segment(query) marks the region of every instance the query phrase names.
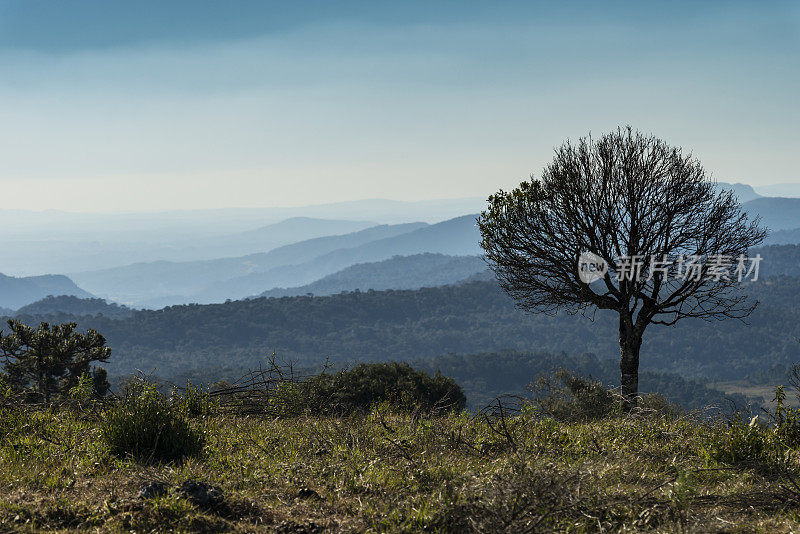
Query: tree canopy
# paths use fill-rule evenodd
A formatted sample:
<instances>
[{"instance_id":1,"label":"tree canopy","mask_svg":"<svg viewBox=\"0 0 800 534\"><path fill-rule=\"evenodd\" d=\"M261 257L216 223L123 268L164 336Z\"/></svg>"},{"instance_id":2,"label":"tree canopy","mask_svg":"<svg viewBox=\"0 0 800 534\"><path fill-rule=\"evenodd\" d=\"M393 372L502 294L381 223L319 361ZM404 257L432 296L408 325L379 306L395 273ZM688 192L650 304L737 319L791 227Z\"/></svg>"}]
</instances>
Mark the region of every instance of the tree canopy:
<instances>
[{"instance_id":1,"label":"tree canopy","mask_svg":"<svg viewBox=\"0 0 800 534\"><path fill-rule=\"evenodd\" d=\"M560 146L538 180L532 177L510 192L500 191L489 198L489 206L478 218L485 256L502 286L526 311L584 313L599 309L614 310L619 316L622 388L625 395L633 399L637 393L639 353L643 333L649 324L673 325L683 318L743 318L752 312L754 306L738 288L744 276L753 273L753 260L747 256L749 249L764 240L767 232L745 214L732 192L719 189L697 159L657 138L623 127L596 140L590 137ZM589 266L596 270L589 278L581 271Z\"/></svg>"},{"instance_id":2,"label":"tree canopy","mask_svg":"<svg viewBox=\"0 0 800 534\"><path fill-rule=\"evenodd\" d=\"M96 396L102 396L109 388L105 370L101 368L90 369L93 362L106 362L110 355L111 349L107 347L105 338L96 331L91 329L84 334L75 331L77 324L73 322L54 325L44 322L37 327L32 327L16 320L9 320L8 325L11 331L7 334L0 332L0 355L4 360L4 367L0 378L15 391L33 393L39 399L49 402L54 394L64 394L77 385L82 378L90 375Z\"/></svg>"}]
</instances>

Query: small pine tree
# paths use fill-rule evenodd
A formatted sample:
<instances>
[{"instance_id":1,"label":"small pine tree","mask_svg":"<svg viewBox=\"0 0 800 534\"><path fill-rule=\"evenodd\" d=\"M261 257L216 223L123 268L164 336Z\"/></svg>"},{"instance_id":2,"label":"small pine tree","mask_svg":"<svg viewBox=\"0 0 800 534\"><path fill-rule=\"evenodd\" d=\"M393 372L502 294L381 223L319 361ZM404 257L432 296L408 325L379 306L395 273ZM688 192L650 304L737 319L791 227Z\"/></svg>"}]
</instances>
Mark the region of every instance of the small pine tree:
<instances>
[{"instance_id":1,"label":"small pine tree","mask_svg":"<svg viewBox=\"0 0 800 534\"><path fill-rule=\"evenodd\" d=\"M110 355L111 349L107 347L105 338L91 328L84 334L75 331L77 323L53 325L44 322L35 328L12 319L8 321L10 332L6 334L0 330L0 355L4 360L4 367L0 377L13 390L19 392L34 391L39 398L49 403L53 395L65 395L79 384L82 376L91 376L94 392L98 396L103 396L110 389L105 370L101 368L91 369L91 362L106 362Z\"/></svg>"}]
</instances>

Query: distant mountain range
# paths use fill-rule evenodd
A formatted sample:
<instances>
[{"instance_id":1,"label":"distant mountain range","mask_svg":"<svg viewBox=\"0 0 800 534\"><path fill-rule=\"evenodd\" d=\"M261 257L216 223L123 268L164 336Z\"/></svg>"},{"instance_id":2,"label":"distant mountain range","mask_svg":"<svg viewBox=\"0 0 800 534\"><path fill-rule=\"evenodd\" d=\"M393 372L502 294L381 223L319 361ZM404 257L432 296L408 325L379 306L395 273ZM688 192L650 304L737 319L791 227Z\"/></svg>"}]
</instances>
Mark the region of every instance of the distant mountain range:
<instances>
[{"instance_id":1,"label":"distant mountain range","mask_svg":"<svg viewBox=\"0 0 800 534\"><path fill-rule=\"evenodd\" d=\"M779 245L800 243L800 228L789 230L781 230L770 232L765 241L765 244L770 245Z\"/></svg>"},{"instance_id":2,"label":"distant mountain range","mask_svg":"<svg viewBox=\"0 0 800 534\"><path fill-rule=\"evenodd\" d=\"M397 225L381 225L349 234L316 238L280 247L265 253L203 261L137 263L123 267L78 273L69 275L79 284L95 294L114 301L140 306L157 307L190 301L191 297L203 292L212 292L227 281L280 266L301 264L329 251L357 246L368 242L390 237L424 227L427 223L408 223ZM257 286L259 291L247 291L235 293L223 293L222 299L246 297L264 290L264 286Z\"/></svg>"},{"instance_id":3,"label":"distant mountain range","mask_svg":"<svg viewBox=\"0 0 800 534\"><path fill-rule=\"evenodd\" d=\"M410 256L429 253L456 256L476 256L481 254L479 233L475 224L475 213L434 224L412 223L401 225L383 225L338 236L311 239L278 248L265 253L195 262L164 262L140 263L112 269L76 273L71 275L78 285L99 296L138 307L157 308L173 304L223 302L263 294L276 295L297 291L316 292L306 286L356 264L381 262L396 256ZM741 198L755 197L743 204L745 210L754 215L759 215L775 236L767 243L791 243L794 229L800 228L800 199L759 197L747 184L722 184L721 187L733 189ZM330 288L340 287L335 282Z\"/></svg>"},{"instance_id":4,"label":"distant mountain range","mask_svg":"<svg viewBox=\"0 0 800 534\"><path fill-rule=\"evenodd\" d=\"M383 225L345 235L313 239L278 248L267 253L199 262L158 262L137 264L106 270L77 273L70 275L80 286L101 297L135 306L157 308L167 305L192 302L207 303L249 297L275 287L292 287L304 285L357 263L381 261L395 256L425 253L437 253L449 255L480 255L478 233L475 224L475 215L467 215L432 225L413 223L398 225Z\"/></svg>"},{"instance_id":5,"label":"distant mountain range","mask_svg":"<svg viewBox=\"0 0 800 534\"><path fill-rule=\"evenodd\" d=\"M481 197L410 202L379 199L371 199L311 206L271 208L245 208L129 213L75 213L52 210L38 211L0 210L0 268L0 272L17 276L88 271L122 266L137 262L159 261L195 261L265 252L282 245L316 237L353 232L377 224L397 224L416 221L437 222L482 209L484 201Z\"/></svg>"},{"instance_id":6,"label":"distant mountain range","mask_svg":"<svg viewBox=\"0 0 800 534\"><path fill-rule=\"evenodd\" d=\"M763 186L756 186L755 189L758 193L764 196L777 197L800 197L800 183L785 183L781 184L775 184Z\"/></svg>"},{"instance_id":7,"label":"distant mountain range","mask_svg":"<svg viewBox=\"0 0 800 534\"><path fill-rule=\"evenodd\" d=\"M311 260L303 263L282 265L265 271L231 279L223 283L212 286L192 296L190 302L206 303L219 302L226 298L237 299L259 294L266 288L285 287L304 285L357 263L375 262L394 257L426 253L439 253L449 255L476 255L481 253L475 219L476 215L467 215L393 236L368 242L356 247L342 248L317 256Z\"/></svg>"},{"instance_id":8,"label":"distant mountain range","mask_svg":"<svg viewBox=\"0 0 800 534\"><path fill-rule=\"evenodd\" d=\"M749 214L761 216L762 224L773 231L788 230L800 228L800 198L761 197L747 202L742 205Z\"/></svg>"},{"instance_id":9,"label":"distant mountain range","mask_svg":"<svg viewBox=\"0 0 800 534\"><path fill-rule=\"evenodd\" d=\"M352 272L339 281L323 279L357 264L375 264L396 257L432 254L451 256L476 256L481 254L474 212L432 224L423 221L388 225L369 222L406 209L411 213L424 213L438 206L445 213L471 205L482 207L483 201L461 200L413 203L373 200L296 209L297 213L354 215L351 219L315 218L304 215L235 232L228 231L235 226L231 221L256 221L263 210L213 210L200 212L155 214L134 224L124 213L107 217L43 212L33 219L52 223L52 234L46 239L33 240L9 234L9 228L0 228L1 272L6 262L58 266L50 272L67 272L71 280L62 291L29 294L18 299L10 293L7 301L0 298L0 306L13 310L49 294L71 294L78 291L136 307L159 308L169 305L188 303L211 303L263 294L275 295L298 291L319 292L322 287L352 289ZM744 203L744 209L753 215L759 215L771 232L766 244L788 244L800 242L800 198L763 197L749 185L738 183L718 183L721 188L731 189ZM71 225L108 222L111 228L97 231L112 231L124 220L131 223L130 235L117 229L117 241L80 242L68 239L59 241L65 229L54 223L62 219ZM145 233L158 234L155 228L158 223L166 225L165 236L134 243L128 240ZM16 219L8 219L9 212L0 211L0 221L12 222L11 230L22 232ZM364 283L377 283L389 275L365 274ZM397 287L411 287L401 273L395 273ZM181 241L171 241L177 227L186 232ZM199 223L197 233L184 227L188 220ZM221 222L218 226L199 220L200 214ZM74 265L93 265L91 269L67 270ZM174 258L204 258L178 262ZM422 274L425 268L421 263L416 266ZM378 287L391 288L385 282ZM33 217L26 212L19 217Z\"/></svg>"},{"instance_id":10,"label":"distant mountain range","mask_svg":"<svg viewBox=\"0 0 800 534\"><path fill-rule=\"evenodd\" d=\"M92 298L91 294L78 287L74 282L64 275L48 275L18 278L0 274L0 307L8 309L15 310L21 307L51 295L70 295L82 298Z\"/></svg>"},{"instance_id":11,"label":"distant mountain range","mask_svg":"<svg viewBox=\"0 0 800 534\"><path fill-rule=\"evenodd\" d=\"M378 262L356 264L306 285L292 288L278 288L264 292L259 296L274 297L297 296L311 294L317 296L331 295L346 291L360 290L417 289L423 287L433 287L456 283L468 279L486 270L488 266L480 256L451 256L440 254L427 253L408 256L398 256Z\"/></svg>"},{"instance_id":12,"label":"distant mountain range","mask_svg":"<svg viewBox=\"0 0 800 534\"><path fill-rule=\"evenodd\" d=\"M58 228L54 230L54 235L36 239L0 237L0 247L3 251L0 261L0 272L12 272L22 270L26 272L75 272L108 268L139 262L152 261L192 261L237 256L258 252L264 252L283 245L318 237L349 233L377 225L377 223L363 220L339 220L299 217L237 233L220 233L205 235L201 226L195 234L175 236L167 228L160 234L144 236L134 230L120 233L112 238L100 238L84 237L79 232L70 237L57 237Z\"/></svg>"}]
</instances>

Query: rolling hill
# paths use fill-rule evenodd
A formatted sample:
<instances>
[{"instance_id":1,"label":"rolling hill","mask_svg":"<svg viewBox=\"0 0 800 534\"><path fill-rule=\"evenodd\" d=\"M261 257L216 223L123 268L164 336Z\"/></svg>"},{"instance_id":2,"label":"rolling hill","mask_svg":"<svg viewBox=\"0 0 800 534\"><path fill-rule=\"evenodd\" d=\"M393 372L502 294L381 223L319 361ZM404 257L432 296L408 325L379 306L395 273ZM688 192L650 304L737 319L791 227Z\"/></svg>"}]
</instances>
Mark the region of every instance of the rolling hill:
<instances>
[{"instance_id":1,"label":"rolling hill","mask_svg":"<svg viewBox=\"0 0 800 534\"><path fill-rule=\"evenodd\" d=\"M421 287L435 287L459 282L485 270L487 264L478 256L450 256L439 254L426 253L409 256L397 256L380 262L356 264L307 285L293 288L278 288L264 292L259 296L268 297L279 297L311 294L321 296L356 290L417 289Z\"/></svg>"},{"instance_id":2,"label":"rolling hill","mask_svg":"<svg viewBox=\"0 0 800 534\"><path fill-rule=\"evenodd\" d=\"M787 230L781 230L770 232L764 244L771 245L775 245L796 244L800 243L800 227L795 229Z\"/></svg>"},{"instance_id":3,"label":"rolling hill","mask_svg":"<svg viewBox=\"0 0 800 534\"><path fill-rule=\"evenodd\" d=\"M70 295L85 298L89 298L93 296L79 287L67 277L62 275L48 275L28 277L11 277L0 273L0 306L14 310L39 300L50 295Z\"/></svg>"},{"instance_id":4,"label":"rolling hill","mask_svg":"<svg viewBox=\"0 0 800 534\"><path fill-rule=\"evenodd\" d=\"M800 198L762 197L744 203L743 206L746 211L751 214L760 216L764 225L773 231L786 230L800 228Z\"/></svg>"},{"instance_id":5,"label":"rolling hill","mask_svg":"<svg viewBox=\"0 0 800 534\"><path fill-rule=\"evenodd\" d=\"M741 183L730 183L718 182L718 186L724 189L732 190L742 204L743 203L761 197L750 185Z\"/></svg>"},{"instance_id":6,"label":"rolling hill","mask_svg":"<svg viewBox=\"0 0 800 534\"><path fill-rule=\"evenodd\" d=\"M20 315L53 316L61 314L76 316L90 316L101 315L105 317L118 319L128 317L132 314L133 310L115 303L109 303L102 299L92 298L83 298L63 295L61 296L50 296L22 307L14 312L14 315Z\"/></svg>"}]
</instances>

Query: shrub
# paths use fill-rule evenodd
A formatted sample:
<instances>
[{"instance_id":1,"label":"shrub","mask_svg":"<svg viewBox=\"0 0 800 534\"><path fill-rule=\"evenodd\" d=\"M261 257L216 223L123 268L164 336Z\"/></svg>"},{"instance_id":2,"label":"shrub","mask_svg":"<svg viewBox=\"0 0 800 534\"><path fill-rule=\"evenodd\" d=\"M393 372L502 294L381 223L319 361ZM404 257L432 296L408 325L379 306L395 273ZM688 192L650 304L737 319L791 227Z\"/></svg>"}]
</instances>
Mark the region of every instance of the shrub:
<instances>
[{"instance_id":1,"label":"shrub","mask_svg":"<svg viewBox=\"0 0 800 534\"><path fill-rule=\"evenodd\" d=\"M775 468L786 463L787 453L800 447L800 410L785 405L786 395L783 386L778 386L775 391L775 396L773 400L777 403L775 412L771 413L765 410L770 423L759 423L758 417L753 417L747 424L745 415L738 412L729 420L727 429L719 429L712 437L705 453L711 460L731 465L755 463L767 464Z\"/></svg>"},{"instance_id":2,"label":"shrub","mask_svg":"<svg viewBox=\"0 0 800 534\"><path fill-rule=\"evenodd\" d=\"M673 418L681 417L686 415L686 411L679 405L672 402L660 394L654 393L641 395L638 406L641 410L646 411L654 412L658 414Z\"/></svg>"},{"instance_id":3,"label":"shrub","mask_svg":"<svg viewBox=\"0 0 800 534\"><path fill-rule=\"evenodd\" d=\"M726 428L720 428L712 436L705 450L705 454L710 460L729 465L733 465L764 462L768 460L770 447L769 430L754 424L747 425L737 422Z\"/></svg>"},{"instance_id":4,"label":"shrub","mask_svg":"<svg viewBox=\"0 0 800 534\"><path fill-rule=\"evenodd\" d=\"M191 427L180 409L172 404L151 384L141 381L136 381L127 386L121 399L106 411L101 427L103 439L114 455L128 455L138 458L171 461L199 453L204 446L204 435Z\"/></svg>"},{"instance_id":5,"label":"shrub","mask_svg":"<svg viewBox=\"0 0 800 534\"><path fill-rule=\"evenodd\" d=\"M321 400L308 398L313 388L306 388L294 382L287 381L278 383L270 393L267 403L267 412L274 415L284 417L298 415L305 412L320 412L319 408L315 410L311 409L311 405L320 405Z\"/></svg>"},{"instance_id":6,"label":"shrub","mask_svg":"<svg viewBox=\"0 0 800 534\"><path fill-rule=\"evenodd\" d=\"M786 394L783 387L780 386L776 388L773 401L777 402L775 412L771 416L775 424L775 433L782 444L787 448L796 449L800 446L800 410L785 405Z\"/></svg>"},{"instance_id":7,"label":"shrub","mask_svg":"<svg viewBox=\"0 0 800 534\"><path fill-rule=\"evenodd\" d=\"M466 406L466 397L454 380L437 373L433 377L424 372L416 371L406 364L392 363L379 363L361 364L348 371L342 371L336 374L321 374L306 380L300 384L300 394L307 409L319 413L346 413L359 410L367 411L374 405L381 403L390 403L393 407L405 410L415 410L430 411L435 410L460 411Z\"/></svg>"},{"instance_id":8,"label":"shrub","mask_svg":"<svg viewBox=\"0 0 800 534\"><path fill-rule=\"evenodd\" d=\"M177 406L185 414L192 417L210 415L214 412L215 405L214 401L210 395L208 389L201 386L197 386L187 381L187 386L182 396L177 396L173 397L173 404Z\"/></svg>"},{"instance_id":9,"label":"shrub","mask_svg":"<svg viewBox=\"0 0 800 534\"><path fill-rule=\"evenodd\" d=\"M596 380L579 376L570 371L563 369L557 369L553 374L539 377L528 389L534 392L535 396L534 401L535 407L541 412L559 421L586 421L600 419L609 415L618 409L619 405L616 401L615 394Z\"/></svg>"}]
</instances>

